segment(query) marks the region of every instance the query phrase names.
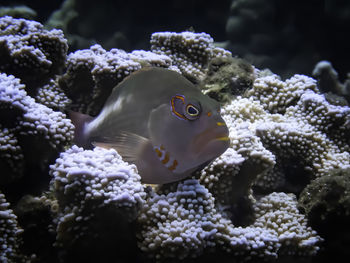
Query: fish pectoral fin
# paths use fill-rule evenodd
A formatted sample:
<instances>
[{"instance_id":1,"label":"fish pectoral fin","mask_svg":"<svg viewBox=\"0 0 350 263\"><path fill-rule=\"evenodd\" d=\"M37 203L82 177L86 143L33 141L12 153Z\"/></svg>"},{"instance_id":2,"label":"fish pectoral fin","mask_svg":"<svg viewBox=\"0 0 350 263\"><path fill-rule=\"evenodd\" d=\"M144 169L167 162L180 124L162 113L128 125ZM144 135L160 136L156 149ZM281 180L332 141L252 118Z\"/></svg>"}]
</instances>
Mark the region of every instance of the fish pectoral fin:
<instances>
[{"instance_id":1,"label":"fish pectoral fin","mask_svg":"<svg viewBox=\"0 0 350 263\"><path fill-rule=\"evenodd\" d=\"M100 147L102 148L109 149L114 148L114 145L112 143L98 142L92 142L91 144L96 147Z\"/></svg>"},{"instance_id":2,"label":"fish pectoral fin","mask_svg":"<svg viewBox=\"0 0 350 263\"><path fill-rule=\"evenodd\" d=\"M116 150L122 157L126 161L135 163L139 159L143 149L149 143L149 139L134 133L126 132L120 132L112 137L108 137L96 138L92 143L92 145L108 149L112 148Z\"/></svg>"}]
</instances>

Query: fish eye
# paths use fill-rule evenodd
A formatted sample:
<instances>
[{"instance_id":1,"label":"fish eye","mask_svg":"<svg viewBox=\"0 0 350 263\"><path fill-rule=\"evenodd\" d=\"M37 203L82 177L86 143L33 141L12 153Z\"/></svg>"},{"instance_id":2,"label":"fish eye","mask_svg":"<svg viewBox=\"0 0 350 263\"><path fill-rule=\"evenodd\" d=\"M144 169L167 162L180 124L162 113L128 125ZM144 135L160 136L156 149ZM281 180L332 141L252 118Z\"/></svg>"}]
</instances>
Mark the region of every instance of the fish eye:
<instances>
[{"instance_id":1,"label":"fish eye","mask_svg":"<svg viewBox=\"0 0 350 263\"><path fill-rule=\"evenodd\" d=\"M199 112L199 110L194 106L190 104L188 104L186 108L187 115L188 113L190 116L194 116L192 117L198 116Z\"/></svg>"},{"instance_id":2,"label":"fish eye","mask_svg":"<svg viewBox=\"0 0 350 263\"><path fill-rule=\"evenodd\" d=\"M187 119L192 120L196 120L200 113L200 108L190 103L188 104L187 105L185 109L185 115Z\"/></svg>"}]
</instances>

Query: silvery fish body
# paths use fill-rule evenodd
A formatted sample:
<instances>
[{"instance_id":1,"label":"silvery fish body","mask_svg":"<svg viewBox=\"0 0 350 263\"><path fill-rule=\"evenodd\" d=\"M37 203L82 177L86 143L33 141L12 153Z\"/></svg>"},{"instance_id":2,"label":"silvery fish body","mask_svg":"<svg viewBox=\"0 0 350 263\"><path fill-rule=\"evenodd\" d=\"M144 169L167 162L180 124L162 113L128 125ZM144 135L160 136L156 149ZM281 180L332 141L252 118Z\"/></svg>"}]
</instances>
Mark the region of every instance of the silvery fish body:
<instances>
[{"instance_id":1,"label":"silvery fish body","mask_svg":"<svg viewBox=\"0 0 350 263\"><path fill-rule=\"evenodd\" d=\"M136 165L144 183L161 184L177 181L189 176L192 172L208 163L223 153L229 147L228 129L220 114L220 107L218 103L204 94L188 80L178 73L165 69L151 67L133 73L114 88L99 115L92 119L73 114L72 120L76 127L76 144L88 148L93 145L108 148L115 148L124 159Z\"/></svg>"}]
</instances>

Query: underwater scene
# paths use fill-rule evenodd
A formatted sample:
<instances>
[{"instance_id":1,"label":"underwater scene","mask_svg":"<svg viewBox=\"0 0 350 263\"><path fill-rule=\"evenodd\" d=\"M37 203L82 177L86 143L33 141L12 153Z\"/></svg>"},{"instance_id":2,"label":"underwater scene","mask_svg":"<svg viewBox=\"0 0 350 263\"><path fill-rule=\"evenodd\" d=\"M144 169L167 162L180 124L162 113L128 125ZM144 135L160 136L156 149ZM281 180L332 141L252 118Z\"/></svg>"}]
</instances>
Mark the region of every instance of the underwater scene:
<instances>
[{"instance_id":1,"label":"underwater scene","mask_svg":"<svg viewBox=\"0 0 350 263\"><path fill-rule=\"evenodd\" d=\"M0 263L36 263L119 262L123 263L184 262L188 263L207 262L295 262L299 263L348 262L350 255L350 50L346 36L350 31L350 1L342 0L280 1L276 0L168 1L152 0L146 1L34 0L26 1L0 0Z\"/></svg>"}]
</instances>

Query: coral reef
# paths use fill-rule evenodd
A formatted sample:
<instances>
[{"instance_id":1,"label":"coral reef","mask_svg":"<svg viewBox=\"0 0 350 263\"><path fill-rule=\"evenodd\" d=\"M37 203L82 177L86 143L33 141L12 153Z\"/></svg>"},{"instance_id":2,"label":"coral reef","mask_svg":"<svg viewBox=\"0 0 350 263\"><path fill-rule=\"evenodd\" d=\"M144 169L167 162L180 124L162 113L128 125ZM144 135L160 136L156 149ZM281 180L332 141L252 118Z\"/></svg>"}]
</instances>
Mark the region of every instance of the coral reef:
<instances>
[{"instance_id":1,"label":"coral reef","mask_svg":"<svg viewBox=\"0 0 350 263\"><path fill-rule=\"evenodd\" d=\"M214 205L214 200L206 188L199 184L197 180L191 179L178 184L176 191L163 194L154 193L147 201L142 209L138 219L141 229L139 235L140 249L150 255L159 259L174 258L183 259L186 257L196 257L203 253L204 249L210 248L215 246L215 235L219 228L224 229L229 222L216 213Z\"/></svg>"},{"instance_id":2,"label":"coral reef","mask_svg":"<svg viewBox=\"0 0 350 263\"><path fill-rule=\"evenodd\" d=\"M209 61L213 58L230 57L231 53L223 49L214 46L212 37L205 33L181 32L182 33L166 32L152 33L150 44L151 42L151 51L158 54L169 56L172 61L172 65L176 66L184 76L196 82L197 82L203 79L207 70Z\"/></svg>"},{"instance_id":3,"label":"coral reef","mask_svg":"<svg viewBox=\"0 0 350 263\"><path fill-rule=\"evenodd\" d=\"M272 231L271 232L278 237L278 243L279 253L283 255L285 253L288 255L294 254L301 255L311 255L316 253L319 248L317 244L322 240L311 227L307 226L307 218L298 211L297 206L296 198L293 194L279 193L272 193L260 199L254 207L257 218L253 225L257 227L265 228ZM296 248L297 246L297 251L292 251Z\"/></svg>"},{"instance_id":4,"label":"coral reef","mask_svg":"<svg viewBox=\"0 0 350 263\"><path fill-rule=\"evenodd\" d=\"M0 76L0 113L1 119L0 123L1 131L1 145L0 150L2 173L0 185L5 185L15 181L24 175L27 175L26 180L35 180L42 179L39 175L45 170L44 166L53 161L64 147L70 143L73 138L74 132L74 127L69 119L67 119L65 114L53 110L43 105L36 102L32 97L28 96L25 90L25 85L21 84L19 79L13 76L2 73Z\"/></svg>"},{"instance_id":5,"label":"coral reef","mask_svg":"<svg viewBox=\"0 0 350 263\"><path fill-rule=\"evenodd\" d=\"M319 91L314 80L303 75L296 75L286 81L282 81L275 75L257 78L254 82L252 89L248 90L245 95L250 98L239 97L223 107L223 116L229 127L232 148L239 153L246 152L245 154L260 158L259 152L266 152L262 155L270 160L270 169L258 174L258 179L253 183L267 191L288 190L298 194L312 178L324 175L330 170L336 168L346 168L350 166L349 141L349 118L350 108L346 106L331 105Z\"/></svg>"},{"instance_id":6,"label":"coral reef","mask_svg":"<svg viewBox=\"0 0 350 263\"><path fill-rule=\"evenodd\" d=\"M338 169L330 171L328 175L313 180L302 192L299 199L299 209L305 213L309 220L310 225L325 239L325 248L332 252L324 255L328 261L332 259L330 255L339 254L343 254L345 257L350 255L349 251L343 248L350 246L349 235L350 237L350 232L349 228L345 227L348 223L350 218L350 168L342 170Z\"/></svg>"},{"instance_id":7,"label":"coral reef","mask_svg":"<svg viewBox=\"0 0 350 263\"><path fill-rule=\"evenodd\" d=\"M42 86L38 88L36 94L34 98L36 102L46 106L54 110L64 111L64 110L69 108L71 106L72 102L67 96L58 84L58 80L56 79L51 79L47 84Z\"/></svg>"},{"instance_id":8,"label":"coral reef","mask_svg":"<svg viewBox=\"0 0 350 263\"><path fill-rule=\"evenodd\" d=\"M45 31L39 23L6 17L1 20L18 44L10 50L16 52L19 45L32 57L39 74L33 77L26 67L20 68L11 57L6 67L0 68L0 164L3 175L0 180L1 191L7 196L0 194L0 259L5 262L83 262L92 261L109 262L112 258L122 262L140 262L145 255L151 261L175 262L180 259L199 262L208 255L211 259L217 255L232 261L272 261L282 259L305 260L316 255L322 243L322 237L329 238L329 232L321 225L335 214L341 220L348 217L348 170L350 166L350 108L322 94L315 80L299 74L285 80L273 74L260 71L244 61L233 59L230 53L213 45L213 40L208 34L185 31L181 33L163 32L154 33L151 38L152 51L138 50L129 53L119 49L106 50L99 45L75 52L65 57L66 41L58 30ZM186 180L154 187L143 185L135 165L125 162L116 151L97 148L87 151L72 144L73 126L62 111L69 108L96 115L113 88L132 72L148 66L162 67L178 71L214 97L223 99L221 113L230 131L230 147L224 154ZM34 45L46 38L52 54ZM336 206L329 198L328 193L337 193ZM33 38L34 46L28 45L26 38ZM41 74L43 80L38 83L33 80ZM63 62L67 66L64 73L60 74ZM50 57L55 53L61 64ZM9 46L0 45L7 53ZM300 194L299 205L304 216L297 207ZM310 195L316 198L311 203ZM13 69L14 76L7 70Z\"/></svg>"},{"instance_id":9,"label":"coral reef","mask_svg":"<svg viewBox=\"0 0 350 263\"><path fill-rule=\"evenodd\" d=\"M17 217L9 207L10 205L6 200L4 195L0 191L0 261L5 263L10 262L8 263L15 262L25 262L24 258L21 259L19 250L20 244L20 235L23 230L18 227L17 221Z\"/></svg>"},{"instance_id":10,"label":"coral reef","mask_svg":"<svg viewBox=\"0 0 350 263\"><path fill-rule=\"evenodd\" d=\"M296 208L297 203L295 196L282 193L273 193L257 201L253 207L256 217L255 223L247 227L234 226L231 221L223 217L215 208L215 200L208 190L195 179L188 179L178 184L176 191L171 191L159 189L157 193L153 193L142 209L138 219L141 229L139 233L139 245L142 251L159 260L163 260L182 259L189 257L197 257L205 252L223 251L245 261L255 259L262 258L271 260L284 254L309 256L315 254L318 249L318 244L321 240L311 228L306 226L305 216L301 215Z\"/></svg>"},{"instance_id":11,"label":"coral reef","mask_svg":"<svg viewBox=\"0 0 350 263\"><path fill-rule=\"evenodd\" d=\"M9 16L13 17L14 18L22 18L31 20L35 18L37 16L37 12L29 7L28 6L20 5L18 6L14 6L8 7L4 6L0 7L0 17Z\"/></svg>"},{"instance_id":12,"label":"coral reef","mask_svg":"<svg viewBox=\"0 0 350 263\"><path fill-rule=\"evenodd\" d=\"M25 261L28 262L50 262L54 263L59 262L57 250L54 244L56 240L56 232L55 213L57 205L57 202L52 200L43 194L42 196L38 197L28 195L24 195L15 206L13 210L17 217L18 225L20 225L22 229L20 251L25 253L25 255L31 255L31 261Z\"/></svg>"},{"instance_id":13,"label":"coral reef","mask_svg":"<svg viewBox=\"0 0 350 263\"><path fill-rule=\"evenodd\" d=\"M288 109L285 115L278 121L266 122L257 126L257 131L258 135L266 146L270 149L283 161L293 160L293 162L297 162L299 167L304 166L304 170L312 173L312 177L323 176L329 169L348 167L350 158L348 142L348 138L344 135L349 132L347 120L350 109L337 106L329 106L324 97L311 92L303 94L297 105Z\"/></svg>"},{"instance_id":14,"label":"coral reef","mask_svg":"<svg viewBox=\"0 0 350 263\"><path fill-rule=\"evenodd\" d=\"M24 167L24 156L15 134L7 128L0 126L1 129L0 134L0 157L2 170L4 173L0 180L0 185L2 185L16 180L21 177Z\"/></svg>"},{"instance_id":15,"label":"coral reef","mask_svg":"<svg viewBox=\"0 0 350 263\"><path fill-rule=\"evenodd\" d=\"M349 194L350 184L350 168L340 170L338 169L330 171L328 175L313 180L302 192L299 199L299 205L308 216L311 224L317 227L329 225L328 221L333 216L340 218L342 218L342 215L350 216L350 198Z\"/></svg>"},{"instance_id":16,"label":"coral reef","mask_svg":"<svg viewBox=\"0 0 350 263\"><path fill-rule=\"evenodd\" d=\"M8 16L0 17L0 52L1 56L0 67L0 71L14 76L20 78L22 82L26 85L27 92L31 95L35 94L35 90L41 85L46 83L52 76L61 72L65 62L68 46L61 30L54 29L50 31L45 30L41 24L37 22L23 19L15 19Z\"/></svg>"},{"instance_id":17,"label":"coral reef","mask_svg":"<svg viewBox=\"0 0 350 263\"><path fill-rule=\"evenodd\" d=\"M226 57L216 57L212 59L211 58L205 78L201 83L201 88L203 93L221 102L228 103L236 96L244 94L244 92L252 87L253 82L255 78L254 69L252 65L243 60L238 58Z\"/></svg>"},{"instance_id":18,"label":"coral reef","mask_svg":"<svg viewBox=\"0 0 350 263\"><path fill-rule=\"evenodd\" d=\"M285 81L280 80L280 79L277 75L273 75L260 78L256 79L252 88L252 89L247 92L246 96L258 101L262 104L263 108L270 113L285 113L286 108L295 104L300 98L302 94L309 90L314 91L318 91L314 79L310 78L306 76L297 74L290 78Z\"/></svg>"},{"instance_id":19,"label":"coral reef","mask_svg":"<svg viewBox=\"0 0 350 263\"><path fill-rule=\"evenodd\" d=\"M140 177L136 172L136 166L124 162L115 150L107 150L97 147L92 151L75 146L62 153L51 168L50 173L53 178L51 184L53 191L58 203L57 228L57 245L65 249L64 253L66 258L77 257L81 258L80 251L88 249L91 243L95 243L95 250L85 254L83 258L91 260L91 257L100 257L99 252L103 251L103 254L111 253L115 256L124 251L132 240L133 233L130 224L136 217L140 208L143 204L146 194L140 182ZM116 248L108 253L110 247Z\"/></svg>"},{"instance_id":20,"label":"coral reef","mask_svg":"<svg viewBox=\"0 0 350 263\"><path fill-rule=\"evenodd\" d=\"M159 55L149 52L140 50L129 53L119 49L113 49L109 51L104 50L100 45L95 45L86 50L80 50L70 54L67 59L67 69L65 73L59 80L59 88L63 90L72 102L72 109L92 115L97 115L114 87L124 78L131 73L139 69L143 66L150 66L169 67L172 61L167 56Z\"/></svg>"},{"instance_id":21,"label":"coral reef","mask_svg":"<svg viewBox=\"0 0 350 263\"><path fill-rule=\"evenodd\" d=\"M313 76L317 79L319 88L322 92L331 92L340 96L345 96L348 100L349 103L350 99L350 73L347 74L347 79L342 83L340 82L339 77L337 72L329 61L321 61L316 64L312 73Z\"/></svg>"},{"instance_id":22,"label":"coral reef","mask_svg":"<svg viewBox=\"0 0 350 263\"><path fill-rule=\"evenodd\" d=\"M190 32L175 33L171 32L166 32L162 33L156 33L151 36L151 51L138 50L128 53L119 49L112 49L108 52L99 45L93 45L90 49L80 50L70 54L67 59L67 71L58 79L59 89L63 90L71 101L71 109L92 115L97 115L114 87L129 74L146 66L152 66L163 67L180 72L194 82L199 82L205 75L208 70L208 63L213 58L230 58L231 54L224 50L213 46L213 39L207 34L202 33L198 34Z\"/></svg>"}]
</instances>

